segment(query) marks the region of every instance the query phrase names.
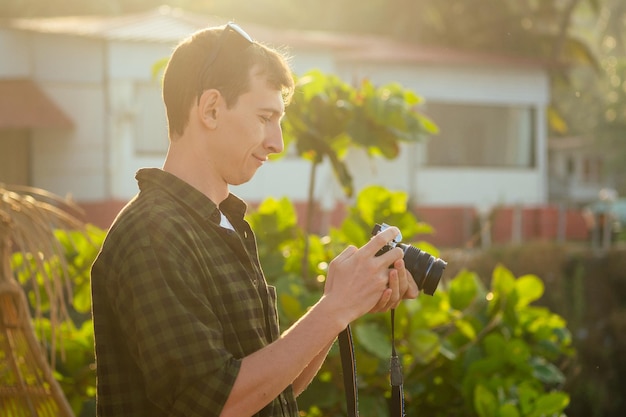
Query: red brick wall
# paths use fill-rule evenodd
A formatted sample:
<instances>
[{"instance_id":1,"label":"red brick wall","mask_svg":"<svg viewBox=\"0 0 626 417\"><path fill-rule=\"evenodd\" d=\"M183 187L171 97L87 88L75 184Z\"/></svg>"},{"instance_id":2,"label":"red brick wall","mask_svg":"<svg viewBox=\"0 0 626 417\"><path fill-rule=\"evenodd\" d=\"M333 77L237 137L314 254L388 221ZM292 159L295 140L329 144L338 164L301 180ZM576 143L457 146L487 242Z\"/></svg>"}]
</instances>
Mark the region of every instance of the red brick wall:
<instances>
[{"instance_id":1,"label":"red brick wall","mask_svg":"<svg viewBox=\"0 0 626 417\"><path fill-rule=\"evenodd\" d=\"M588 238L589 232L582 213L580 210L567 209L562 211L556 206L543 206L539 207L500 207L494 210L491 217L492 222L491 233L493 243L508 243L519 237L520 241L536 240L555 240L562 237L566 240L584 240ZM519 235L515 237L515 227L519 227ZM562 236L558 236L560 226L562 230ZM563 224L559 225L560 220ZM518 226L514 225L519 222Z\"/></svg>"},{"instance_id":2,"label":"red brick wall","mask_svg":"<svg viewBox=\"0 0 626 417\"><path fill-rule=\"evenodd\" d=\"M430 224L434 229L433 234L429 235L420 236L420 239L427 241L436 246L443 247L462 247L466 246L473 240L474 236L478 229L477 211L473 208L468 206L416 206L414 211L418 220Z\"/></svg>"}]
</instances>

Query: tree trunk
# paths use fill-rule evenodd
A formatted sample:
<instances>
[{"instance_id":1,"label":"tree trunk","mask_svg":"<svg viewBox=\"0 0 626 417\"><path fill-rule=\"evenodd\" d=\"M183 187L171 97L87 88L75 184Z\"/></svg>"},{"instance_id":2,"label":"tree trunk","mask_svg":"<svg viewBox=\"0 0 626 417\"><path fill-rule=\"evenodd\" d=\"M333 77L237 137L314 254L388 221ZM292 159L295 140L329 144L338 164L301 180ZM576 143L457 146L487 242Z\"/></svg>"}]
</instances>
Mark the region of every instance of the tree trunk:
<instances>
[{"instance_id":1,"label":"tree trunk","mask_svg":"<svg viewBox=\"0 0 626 417\"><path fill-rule=\"evenodd\" d=\"M309 252L309 235L311 234L312 224L315 206L314 196L316 173L319 163L313 160L311 167L308 189L307 204L305 219L304 244L302 262L302 277L305 283L307 282L309 277L309 266L308 262Z\"/></svg>"}]
</instances>

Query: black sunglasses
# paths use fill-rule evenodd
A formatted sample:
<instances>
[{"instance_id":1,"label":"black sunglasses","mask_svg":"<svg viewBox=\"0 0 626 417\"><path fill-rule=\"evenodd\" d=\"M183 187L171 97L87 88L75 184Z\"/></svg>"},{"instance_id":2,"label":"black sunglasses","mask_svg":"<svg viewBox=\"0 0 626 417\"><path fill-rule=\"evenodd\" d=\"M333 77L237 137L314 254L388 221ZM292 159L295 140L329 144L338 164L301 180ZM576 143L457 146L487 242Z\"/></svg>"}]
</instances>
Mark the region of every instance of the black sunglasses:
<instances>
[{"instance_id":1,"label":"black sunglasses","mask_svg":"<svg viewBox=\"0 0 626 417\"><path fill-rule=\"evenodd\" d=\"M224 45L228 43L238 50L242 50L254 43L254 41L251 36L244 31L241 27L234 23L229 22L224 28L218 39L212 53L207 58L202 68L200 75L199 83L198 100L203 92L203 83L210 68L217 59Z\"/></svg>"}]
</instances>

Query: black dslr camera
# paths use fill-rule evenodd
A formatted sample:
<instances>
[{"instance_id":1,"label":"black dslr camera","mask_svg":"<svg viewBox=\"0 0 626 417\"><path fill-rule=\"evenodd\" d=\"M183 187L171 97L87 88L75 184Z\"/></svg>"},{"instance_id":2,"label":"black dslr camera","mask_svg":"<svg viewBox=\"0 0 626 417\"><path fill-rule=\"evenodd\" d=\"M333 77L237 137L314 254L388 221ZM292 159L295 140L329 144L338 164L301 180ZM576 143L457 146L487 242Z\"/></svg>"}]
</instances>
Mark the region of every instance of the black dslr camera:
<instances>
[{"instance_id":1,"label":"black dslr camera","mask_svg":"<svg viewBox=\"0 0 626 417\"><path fill-rule=\"evenodd\" d=\"M426 252L409 245L401 243L402 235L400 234L393 240L383 247L376 255L376 257L396 247L401 248L404 252L403 260L406 268L410 273L421 291L431 296L438 286L439 282L447 263L440 258L436 258ZM390 225L384 224L376 224L372 231L372 237L388 228Z\"/></svg>"}]
</instances>

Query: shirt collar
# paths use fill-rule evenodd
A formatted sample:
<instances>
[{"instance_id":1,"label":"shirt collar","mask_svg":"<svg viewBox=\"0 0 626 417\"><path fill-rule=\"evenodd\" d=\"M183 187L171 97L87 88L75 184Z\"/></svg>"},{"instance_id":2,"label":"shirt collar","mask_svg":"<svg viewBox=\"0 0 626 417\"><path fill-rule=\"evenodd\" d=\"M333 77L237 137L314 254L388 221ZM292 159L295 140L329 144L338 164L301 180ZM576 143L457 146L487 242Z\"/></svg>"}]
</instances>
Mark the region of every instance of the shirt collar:
<instances>
[{"instance_id":1,"label":"shirt collar","mask_svg":"<svg viewBox=\"0 0 626 417\"><path fill-rule=\"evenodd\" d=\"M136 172L136 177L140 191L146 191L152 189L158 189L163 191L170 195L177 200L186 205L203 217L220 224L220 210L231 218L241 219L245 216L247 209L245 202L230 192L228 197L220 203L219 210L215 203L202 193L191 185L172 174L157 168L143 168Z\"/></svg>"}]
</instances>

